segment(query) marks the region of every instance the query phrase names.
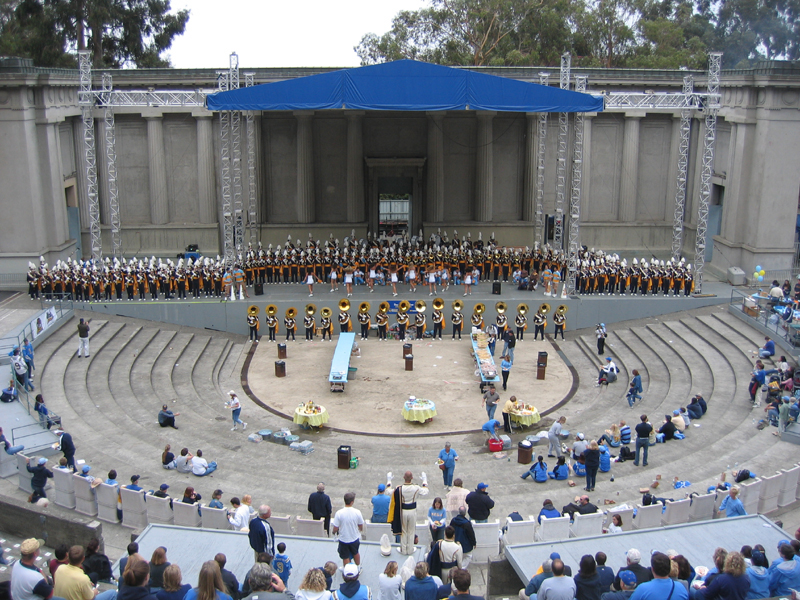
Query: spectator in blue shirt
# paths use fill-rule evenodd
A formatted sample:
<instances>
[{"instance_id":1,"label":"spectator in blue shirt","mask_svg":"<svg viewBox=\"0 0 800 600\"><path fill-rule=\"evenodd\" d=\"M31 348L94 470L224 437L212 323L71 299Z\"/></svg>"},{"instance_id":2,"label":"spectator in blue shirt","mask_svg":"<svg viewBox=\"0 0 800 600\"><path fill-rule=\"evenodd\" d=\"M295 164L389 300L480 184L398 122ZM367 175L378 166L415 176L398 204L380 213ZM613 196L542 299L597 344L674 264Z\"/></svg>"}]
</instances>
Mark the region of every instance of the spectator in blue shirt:
<instances>
[{"instance_id":1,"label":"spectator in blue shirt","mask_svg":"<svg viewBox=\"0 0 800 600\"><path fill-rule=\"evenodd\" d=\"M209 504L209 508L221 509L225 507L224 506L220 499L224 491L217 489L212 493L212 498Z\"/></svg>"},{"instance_id":2,"label":"spectator in blue shirt","mask_svg":"<svg viewBox=\"0 0 800 600\"><path fill-rule=\"evenodd\" d=\"M543 506L538 515L537 520L541 525L541 520L543 516L547 518L557 518L561 516L561 513L556 509L554 507L550 499L544 499Z\"/></svg>"},{"instance_id":3,"label":"spectator in blue shirt","mask_svg":"<svg viewBox=\"0 0 800 600\"><path fill-rule=\"evenodd\" d=\"M32 371L35 370L34 361L34 349L31 342L26 337L23 341L22 351L22 355L28 367L28 376L31 381L33 377ZM774 343L773 345L773 351L774 349Z\"/></svg>"},{"instance_id":4,"label":"spectator in blue shirt","mask_svg":"<svg viewBox=\"0 0 800 600\"><path fill-rule=\"evenodd\" d=\"M763 347L759 349L759 354L760 358L769 358L775 355L775 346L774 342L769 337L765 337L765 343Z\"/></svg>"},{"instance_id":5,"label":"spectator in blue shirt","mask_svg":"<svg viewBox=\"0 0 800 600\"><path fill-rule=\"evenodd\" d=\"M687 589L681 584L674 581L669 577L671 569L671 562L668 556L660 552L655 552L651 558L651 568L653 576L653 580L640 584L631 596L631 600L664 600L669 597L672 600L688 600L689 597Z\"/></svg>"},{"instance_id":6,"label":"spectator in blue shirt","mask_svg":"<svg viewBox=\"0 0 800 600\"><path fill-rule=\"evenodd\" d=\"M373 507L373 511L371 519L372 523L387 523L388 514L391 498L389 495L385 494L386 485L381 483L378 487L378 493L374 496L372 498L371 502Z\"/></svg>"},{"instance_id":7,"label":"spectator in blue shirt","mask_svg":"<svg viewBox=\"0 0 800 600\"><path fill-rule=\"evenodd\" d=\"M723 500L719 508L720 511L726 511L726 517L744 516L747 515L742 502L738 499L739 487L737 486L732 486L729 491L729 495Z\"/></svg>"},{"instance_id":8,"label":"spectator in blue shirt","mask_svg":"<svg viewBox=\"0 0 800 600\"><path fill-rule=\"evenodd\" d=\"M490 437L496 440L500 440L497 434L497 429L501 428L501 423L495 419L491 419L482 426L482 431L486 434L488 439Z\"/></svg>"},{"instance_id":9,"label":"spectator in blue shirt","mask_svg":"<svg viewBox=\"0 0 800 600\"><path fill-rule=\"evenodd\" d=\"M138 480L139 482L140 476L138 475L132 475L130 479L131 483L124 488L135 491L140 491L144 489L138 485Z\"/></svg>"},{"instance_id":10,"label":"spectator in blue shirt","mask_svg":"<svg viewBox=\"0 0 800 600\"><path fill-rule=\"evenodd\" d=\"M286 544L282 542L277 545L277 553L272 562L272 567L275 572L281 579L286 586L292 569L292 564L288 556L285 554L286 550Z\"/></svg>"}]
</instances>

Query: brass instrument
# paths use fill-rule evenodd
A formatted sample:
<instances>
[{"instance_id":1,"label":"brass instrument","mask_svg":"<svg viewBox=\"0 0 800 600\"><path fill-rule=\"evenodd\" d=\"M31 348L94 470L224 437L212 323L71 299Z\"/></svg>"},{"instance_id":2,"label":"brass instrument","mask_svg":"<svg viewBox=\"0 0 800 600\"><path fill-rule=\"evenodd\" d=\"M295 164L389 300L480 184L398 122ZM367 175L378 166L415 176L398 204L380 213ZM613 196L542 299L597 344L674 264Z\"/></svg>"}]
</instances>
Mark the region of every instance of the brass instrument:
<instances>
[{"instance_id":1,"label":"brass instrument","mask_svg":"<svg viewBox=\"0 0 800 600\"><path fill-rule=\"evenodd\" d=\"M500 301L495 304L495 309L498 314L502 314L506 312L507 308L506 302Z\"/></svg>"},{"instance_id":2,"label":"brass instrument","mask_svg":"<svg viewBox=\"0 0 800 600\"><path fill-rule=\"evenodd\" d=\"M484 304L483 303L479 303L475 305L474 309L474 313L480 315L484 313L486 309Z\"/></svg>"},{"instance_id":3,"label":"brass instrument","mask_svg":"<svg viewBox=\"0 0 800 600\"><path fill-rule=\"evenodd\" d=\"M291 308L287 309L285 315L287 319L293 319L296 317L297 313L297 309L293 307L289 307Z\"/></svg>"},{"instance_id":4,"label":"brass instrument","mask_svg":"<svg viewBox=\"0 0 800 600\"><path fill-rule=\"evenodd\" d=\"M379 311L384 314L388 313L390 309L390 306L388 302L385 301L380 303L379 307Z\"/></svg>"},{"instance_id":5,"label":"brass instrument","mask_svg":"<svg viewBox=\"0 0 800 600\"><path fill-rule=\"evenodd\" d=\"M278 310L277 306L273 304L271 304L266 307L266 312L269 316L273 316L277 314Z\"/></svg>"},{"instance_id":6,"label":"brass instrument","mask_svg":"<svg viewBox=\"0 0 800 600\"><path fill-rule=\"evenodd\" d=\"M462 301L460 300L457 300L453 301L452 306L453 310L457 312L461 312L463 309L464 305Z\"/></svg>"},{"instance_id":7,"label":"brass instrument","mask_svg":"<svg viewBox=\"0 0 800 600\"><path fill-rule=\"evenodd\" d=\"M551 306L547 303L542 303L539 308L538 312L544 315L548 314L551 310Z\"/></svg>"},{"instance_id":8,"label":"brass instrument","mask_svg":"<svg viewBox=\"0 0 800 600\"><path fill-rule=\"evenodd\" d=\"M255 305L251 305L248 309L247 313L249 317L250 316L256 316L260 313L260 309L259 307Z\"/></svg>"},{"instance_id":9,"label":"brass instrument","mask_svg":"<svg viewBox=\"0 0 800 600\"><path fill-rule=\"evenodd\" d=\"M418 313L423 313L426 311L427 307L426 303L422 300L419 300L415 302L415 308Z\"/></svg>"},{"instance_id":10,"label":"brass instrument","mask_svg":"<svg viewBox=\"0 0 800 600\"><path fill-rule=\"evenodd\" d=\"M305 312L307 316L313 316L316 312L316 306L313 304L308 304L305 308Z\"/></svg>"},{"instance_id":11,"label":"brass instrument","mask_svg":"<svg viewBox=\"0 0 800 600\"><path fill-rule=\"evenodd\" d=\"M346 299L341 299L338 304L338 307L340 311L345 312L349 311L350 307L351 307L350 302L350 301Z\"/></svg>"},{"instance_id":12,"label":"brass instrument","mask_svg":"<svg viewBox=\"0 0 800 600\"><path fill-rule=\"evenodd\" d=\"M522 315L524 315L529 312L529 308L527 304L523 303L520 303L517 308L517 312Z\"/></svg>"},{"instance_id":13,"label":"brass instrument","mask_svg":"<svg viewBox=\"0 0 800 600\"><path fill-rule=\"evenodd\" d=\"M437 310L442 310L444 307L444 300L441 298L436 297L438 298L435 298L432 304L434 309Z\"/></svg>"},{"instance_id":14,"label":"brass instrument","mask_svg":"<svg viewBox=\"0 0 800 600\"><path fill-rule=\"evenodd\" d=\"M405 313L409 311L411 307L410 303L406 300L404 300L399 303L398 308L398 312L401 313Z\"/></svg>"},{"instance_id":15,"label":"brass instrument","mask_svg":"<svg viewBox=\"0 0 800 600\"><path fill-rule=\"evenodd\" d=\"M321 309L320 313L321 317L325 319L329 319L331 317L332 313L331 309L327 307L325 307Z\"/></svg>"},{"instance_id":16,"label":"brass instrument","mask_svg":"<svg viewBox=\"0 0 800 600\"><path fill-rule=\"evenodd\" d=\"M359 312L362 313L368 313L370 310L371 306L369 302L362 302L359 306Z\"/></svg>"},{"instance_id":17,"label":"brass instrument","mask_svg":"<svg viewBox=\"0 0 800 600\"><path fill-rule=\"evenodd\" d=\"M556 313L560 315L564 315L568 312L569 308L567 305L561 305L556 309Z\"/></svg>"}]
</instances>

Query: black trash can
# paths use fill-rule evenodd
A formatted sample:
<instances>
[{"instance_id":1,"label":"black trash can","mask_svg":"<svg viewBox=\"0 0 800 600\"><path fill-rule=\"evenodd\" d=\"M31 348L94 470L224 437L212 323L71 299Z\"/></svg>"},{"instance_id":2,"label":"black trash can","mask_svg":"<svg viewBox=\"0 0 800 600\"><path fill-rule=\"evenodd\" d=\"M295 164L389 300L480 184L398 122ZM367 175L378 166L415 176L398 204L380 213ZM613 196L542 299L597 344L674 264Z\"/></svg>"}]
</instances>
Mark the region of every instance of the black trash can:
<instances>
[{"instance_id":1,"label":"black trash can","mask_svg":"<svg viewBox=\"0 0 800 600\"><path fill-rule=\"evenodd\" d=\"M351 451L351 446L344 446L339 447L337 452L338 464L339 469L350 469Z\"/></svg>"},{"instance_id":2,"label":"black trash can","mask_svg":"<svg viewBox=\"0 0 800 600\"><path fill-rule=\"evenodd\" d=\"M278 358L281 359L286 359L287 357L287 348L286 343L279 343L277 347L278 349Z\"/></svg>"},{"instance_id":3,"label":"black trash can","mask_svg":"<svg viewBox=\"0 0 800 600\"><path fill-rule=\"evenodd\" d=\"M409 354L408 353L405 357L405 370L408 371L413 371L413 355Z\"/></svg>"},{"instance_id":4,"label":"black trash can","mask_svg":"<svg viewBox=\"0 0 800 600\"><path fill-rule=\"evenodd\" d=\"M410 343L404 343L402 348L403 352L403 357L412 354L412 344Z\"/></svg>"},{"instance_id":5,"label":"black trash can","mask_svg":"<svg viewBox=\"0 0 800 600\"><path fill-rule=\"evenodd\" d=\"M548 352L538 352L537 369L537 380L545 380Z\"/></svg>"},{"instance_id":6,"label":"black trash can","mask_svg":"<svg viewBox=\"0 0 800 600\"><path fill-rule=\"evenodd\" d=\"M285 362L281 360L275 362L275 377L286 377L286 371Z\"/></svg>"},{"instance_id":7,"label":"black trash can","mask_svg":"<svg viewBox=\"0 0 800 600\"><path fill-rule=\"evenodd\" d=\"M518 443L518 463L523 464L530 464L532 461L532 443L527 440L523 440Z\"/></svg>"},{"instance_id":8,"label":"black trash can","mask_svg":"<svg viewBox=\"0 0 800 600\"><path fill-rule=\"evenodd\" d=\"M492 287L492 294L495 295L500 295L501 293L501 283L499 282L493 282Z\"/></svg>"}]
</instances>

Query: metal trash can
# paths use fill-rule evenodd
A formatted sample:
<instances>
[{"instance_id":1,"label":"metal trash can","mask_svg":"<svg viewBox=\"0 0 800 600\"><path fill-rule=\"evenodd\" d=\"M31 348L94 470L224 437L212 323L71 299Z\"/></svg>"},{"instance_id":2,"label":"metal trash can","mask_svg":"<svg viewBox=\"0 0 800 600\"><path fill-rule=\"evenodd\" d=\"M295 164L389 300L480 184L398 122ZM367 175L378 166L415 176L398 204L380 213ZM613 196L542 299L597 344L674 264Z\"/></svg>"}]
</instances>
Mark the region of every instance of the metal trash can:
<instances>
[{"instance_id":1,"label":"metal trash can","mask_svg":"<svg viewBox=\"0 0 800 600\"><path fill-rule=\"evenodd\" d=\"M287 347L285 343L279 343L277 347L278 351L278 358L281 359L286 359L287 357Z\"/></svg>"},{"instance_id":2,"label":"metal trash can","mask_svg":"<svg viewBox=\"0 0 800 600\"><path fill-rule=\"evenodd\" d=\"M532 448L533 446L531 442L527 440L523 440L518 443L518 457L517 459L519 464L530 464L532 461Z\"/></svg>"},{"instance_id":3,"label":"metal trash can","mask_svg":"<svg viewBox=\"0 0 800 600\"><path fill-rule=\"evenodd\" d=\"M351 446L344 446L339 447L337 452L338 464L338 469L350 469L351 452Z\"/></svg>"},{"instance_id":4,"label":"metal trash can","mask_svg":"<svg viewBox=\"0 0 800 600\"><path fill-rule=\"evenodd\" d=\"M403 357L405 357L408 355L412 354L412 344L410 343L404 343L402 348L403 352Z\"/></svg>"},{"instance_id":5,"label":"metal trash can","mask_svg":"<svg viewBox=\"0 0 800 600\"><path fill-rule=\"evenodd\" d=\"M413 355L409 354L408 354L406 355L405 356L405 370L408 371L413 371Z\"/></svg>"},{"instance_id":6,"label":"metal trash can","mask_svg":"<svg viewBox=\"0 0 800 600\"><path fill-rule=\"evenodd\" d=\"M544 380L546 371L548 354L548 353L543 351L538 353L537 368L537 380Z\"/></svg>"},{"instance_id":7,"label":"metal trash can","mask_svg":"<svg viewBox=\"0 0 800 600\"><path fill-rule=\"evenodd\" d=\"M275 377L286 377L286 370L285 361L281 360L275 362Z\"/></svg>"}]
</instances>

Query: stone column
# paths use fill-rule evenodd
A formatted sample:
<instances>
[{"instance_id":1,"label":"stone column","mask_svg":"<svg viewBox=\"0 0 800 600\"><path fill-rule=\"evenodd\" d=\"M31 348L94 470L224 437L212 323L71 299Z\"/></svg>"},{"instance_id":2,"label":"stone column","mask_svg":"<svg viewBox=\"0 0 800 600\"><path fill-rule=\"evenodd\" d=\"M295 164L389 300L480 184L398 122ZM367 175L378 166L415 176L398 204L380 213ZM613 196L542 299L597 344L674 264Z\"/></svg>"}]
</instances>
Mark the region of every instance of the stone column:
<instances>
[{"instance_id":1,"label":"stone column","mask_svg":"<svg viewBox=\"0 0 800 600\"><path fill-rule=\"evenodd\" d=\"M539 113L526 113L526 138L524 172L523 201L522 210L522 220L526 222L535 222L536 185L537 177L537 167L536 158L538 139L537 141Z\"/></svg>"},{"instance_id":2,"label":"stone column","mask_svg":"<svg viewBox=\"0 0 800 600\"><path fill-rule=\"evenodd\" d=\"M163 120L161 115L157 116L146 116L148 149L149 183L151 218L151 223L158 225L168 223L170 219L169 214L167 183L167 176L163 135Z\"/></svg>"},{"instance_id":3,"label":"stone column","mask_svg":"<svg viewBox=\"0 0 800 600\"><path fill-rule=\"evenodd\" d=\"M493 205L493 149L492 145L493 135L493 119L497 112L480 110L477 114L478 121L476 147L477 145L475 211L474 209L475 220L481 222L491 222Z\"/></svg>"},{"instance_id":4,"label":"stone column","mask_svg":"<svg viewBox=\"0 0 800 600\"><path fill-rule=\"evenodd\" d=\"M315 219L314 166L313 161L313 134L312 123L313 111L297 111L293 113L297 120L297 209L298 223L313 223Z\"/></svg>"},{"instance_id":5,"label":"stone column","mask_svg":"<svg viewBox=\"0 0 800 600\"><path fill-rule=\"evenodd\" d=\"M428 119L427 128L427 218L430 222L439 223L444 221L444 160L443 125L444 113L440 111L427 112Z\"/></svg>"},{"instance_id":6,"label":"stone column","mask_svg":"<svg viewBox=\"0 0 800 600\"><path fill-rule=\"evenodd\" d=\"M347 221L351 223L360 223L364 221L364 169L362 120L364 111L348 111L345 113L347 120Z\"/></svg>"},{"instance_id":7,"label":"stone column","mask_svg":"<svg viewBox=\"0 0 800 600\"><path fill-rule=\"evenodd\" d=\"M619 220L625 222L635 222L638 180L638 164L640 121L644 115L626 113L625 117L622 160L620 188L619 215Z\"/></svg>"},{"instance_id":8,"label":"stone column","mask_svg":"<svg viewBox=\"0 0 800 600\"><path fill-rule=\"evenodd\" d=\"M213 134L212 127L212 120L213 114L194 114L196 121L197 151L198 213L201 223L217 223L217 201L215 184Z\"/></svg>"}]
</instances>

